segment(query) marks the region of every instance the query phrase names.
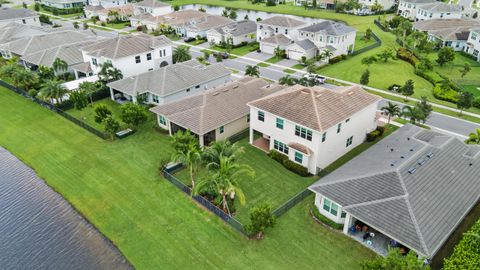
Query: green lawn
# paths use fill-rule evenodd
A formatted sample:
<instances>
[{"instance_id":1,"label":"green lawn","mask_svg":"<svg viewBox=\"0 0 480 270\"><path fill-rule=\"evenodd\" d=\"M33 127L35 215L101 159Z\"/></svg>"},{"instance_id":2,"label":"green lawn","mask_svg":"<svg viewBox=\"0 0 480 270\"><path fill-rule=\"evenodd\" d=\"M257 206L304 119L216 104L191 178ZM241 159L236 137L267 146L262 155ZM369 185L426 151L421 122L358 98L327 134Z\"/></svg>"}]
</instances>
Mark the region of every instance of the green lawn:
<instances>
[{"instance_id":1,"label":"green lawn","mask_svg":"<svg viewBox=\"0 0 480 270\"><path fill-rule=\"evenodd\" d=\"M366 33L362 32L357 32L355 40L355 50L359 50L365 47L372 45L376 43L375 39L372 36L369 40L365 40L364 35Z\"/></svg>"},{"instance_id":2,"label":"green lawn","mask_svg":"<svg viewBox=\"0 0 480 270\"><path fill-rule=\"evenodd\" d=\"M126 27L130 26L130 23L128 22L123 22L119 23L108 23L104 26L107 27L115 29L120 30L121 30L125 28Z\"/></svg>"},{"instance_id":3,"label":"green lawn","mask_svg":"<svg viewBox=\"0 0 480 270\"><path fill-rule=\"evenodd\" d=\"M158 167L161 160L171 155L169 138L153 130L151 124L146 124L133 136L111 142L100 139L58 115L47 110L6 89L0 89L0 145L6 148L35 170L47 183L63 196L113 242L137 269L321 269L361 269L359 262L373 257L373 253L346 236L328 229L314 222L308 215L308 208L312 201L311 197L285 214L263 241L248 240L225 224L218 218L210 214L158 175Z\"/></svg>"},{"instance_id":4,"label":"green lawn","mask_svg":"<svg viewBox=\"0 0 480 270\"><path fill-rule=\"evenodd\" d=\"M83 16L83 13L66 14L64 15L55 15L51 12L44 9L40 7L40 11L38 11L49 15L56 16L64 18L72 18L76 17ZM34 5L30 5L29 4L28 9L34 10ZM20 6L17 8L21 8L24 6Z\"/></svg>"},{"instance_id":5,"label":"green lawn","mask_svg":"<svg viewBox=\"0 0 480 270\"><path fill-rule=\"evenodd\" d=\"M231 49L229 52L229 53L241 56L243 56L249 53L254 52L258 49L258 43L249 43L249 44L235 48ZM228 50L220 47L216 45L211 49L215 50L225 52Z\"/></svg>"},{"instance_id":6,"label":"green lawn","mask_svg":"<svg viewBox=\"0 0 480 270\"><path fill-rule=\"evenodd\" d=\"M302 70L307 67L299 63L294 65L290 68L292 68Z\"/></svg>"},{"instance_id":7,"label":"green lawn","mask_svg":"<svg viewBox=\"0 0 480 270\"><path fill-rule=\"evenodd\" d=\"M283 72L288 74L292 74L296 73L296 71L291 69L284 69Z\"/></svg>"},{"instance_id":8,"label":"green lawn","mask_svg":"<svg viewBox=\"0 0 480 270\"><path fill-rule=\"evenodd\" d=\"M208 41L205 39L195 39L195 40L188 42L187 43L191 45L196 46L204 43Z\"/></svg>"},{"instance_id":9,"label":"green lawn","mask_svg":"<svg viewBox=\"0 0 480 270\"><path fill-rule=\"evenodd\" d=\"M271 65L263 62L261 62L257 64L257 66L264 67L268 67Z\"/></svg>"},{"instance_id":10,"label":"green lawn","mask_svg":"<svg viewBox=\"0 0 480 270\"><path fill-rule=\"evenodd\" d=\"M285 59L285 58L277 56L274 56L264 61L266 62L274 64L279 62Z\"/></svg>"},{"instance_id":11,"label":"green lawn","mask_svg":"<svg viewBox=\"0 0 480 270\"><path fill-rule=\"evenodd\" d=\"M105 104L112 112L112 117L124 125L120 118L120 104L113 101L109 98L107 98L100 100L96 101L89 105L81 111L73 108L66 112L79 119L83 119L86 123L95 128L104 131L104 125L95 122L94 117L95 115L94 108L100 104Z\"/></svg>"},{"instance_id":12,"label":"green lawn","mask_svg":"<svg viewBox=\"0 0 480 270\"><path fill-rule=\"evenodd\" d=\"M473 94L475 96L480 96L480 85L463 85L464 90L469 92Z\"/></svg>"}]
</instances>

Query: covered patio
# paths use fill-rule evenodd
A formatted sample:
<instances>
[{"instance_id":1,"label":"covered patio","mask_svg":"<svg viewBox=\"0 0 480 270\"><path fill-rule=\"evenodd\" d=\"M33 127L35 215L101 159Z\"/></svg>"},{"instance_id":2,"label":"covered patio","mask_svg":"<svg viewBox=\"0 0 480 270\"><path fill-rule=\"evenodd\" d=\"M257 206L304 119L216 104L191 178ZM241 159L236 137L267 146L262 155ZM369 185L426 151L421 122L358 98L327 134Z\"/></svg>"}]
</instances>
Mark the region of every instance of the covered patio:
<instances>
[{"instance_id":1,"label":"covered patio","mask_svg":"<svg viewBox=\"0 0 480 270\"><path fill-rule=\"evenodd\" d=\"M257 133L253 133L259 137L255 139L254 139L252 143L251 144L255 147L267 153L270 151L270 140L261 135L258 136Z\"/></svg>"}]
</instances>

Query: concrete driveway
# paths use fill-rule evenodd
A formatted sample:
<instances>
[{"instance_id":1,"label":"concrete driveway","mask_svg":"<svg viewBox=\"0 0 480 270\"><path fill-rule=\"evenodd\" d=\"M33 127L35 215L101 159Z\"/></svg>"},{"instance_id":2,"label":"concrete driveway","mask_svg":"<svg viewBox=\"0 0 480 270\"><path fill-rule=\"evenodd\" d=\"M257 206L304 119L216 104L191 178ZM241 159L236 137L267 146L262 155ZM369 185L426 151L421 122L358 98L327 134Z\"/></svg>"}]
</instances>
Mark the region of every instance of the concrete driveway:
<instances>
[{"instance_id":1,"label":"concrete driveway","mask_svg":"<svg viewBox=\"0 0 480 270\"><path fill-rule=\"evenodd\" d=\"M262 52L258 53L256 52L253 52L246 54L244 57L250 58L261 61L264 61L273 57L273 55L264 53Z\"/></svg>"}]
</instances>

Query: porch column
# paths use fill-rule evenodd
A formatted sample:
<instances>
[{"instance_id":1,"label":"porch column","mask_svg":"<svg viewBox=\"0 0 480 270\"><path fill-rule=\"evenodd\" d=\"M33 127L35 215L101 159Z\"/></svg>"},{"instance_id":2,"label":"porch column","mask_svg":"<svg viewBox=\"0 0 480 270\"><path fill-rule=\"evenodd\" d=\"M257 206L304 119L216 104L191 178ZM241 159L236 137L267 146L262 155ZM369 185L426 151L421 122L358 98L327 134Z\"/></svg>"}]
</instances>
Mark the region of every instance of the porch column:
<instances>
[{"instance_id":1,"label":"porch column","mask_svg":"<svg viewBox=\"0 0 480 270\"><path fill-rule=\"evenodd\" d=\"M249 131L249 143L252 144L253 144L254 132L254 131L250 126Z\"/></svg>"},{"instance_id":2,"label":"porch column","mask_svg":"<svg viewBox=\"0 0 480 270\"><path fill-rule=\"evenodd\" d=\"M201 147L205 146L204 145L204 136L203 135L199 135L199 142Z\"/></svg>"},{"instance_id":3,"label":"porch column","mask_svg":"<svg viewBox=\"0 0 480 270\"><path fill-rule=\"evenodd\" d=\"M349 228L353 225L351 224L352 222L352 218L350 214L348 213L347 212L345 219L343 230L344 235L345 234L349 234L348 233Z\"/></svg>"},{"instance_id":4,"label":"porch column","mask_svg":"<svg viewBox=\"0 0 480 270\"><path fill-rule=\"evenodd\" d=\"M132 95L131 98L132 96L132 103L137 103L137 96Z\"/></svg>"},{"instance_id":5,"label":"porch column","mask_svg":"<svg viewBox=\"0 0 480 270\"><path fill-rule=\"evenodd\" d=\"M110 86L109 89L111 96L111 100L115 101L114 92L112 88Z\"/></svg>"}]
</instances>

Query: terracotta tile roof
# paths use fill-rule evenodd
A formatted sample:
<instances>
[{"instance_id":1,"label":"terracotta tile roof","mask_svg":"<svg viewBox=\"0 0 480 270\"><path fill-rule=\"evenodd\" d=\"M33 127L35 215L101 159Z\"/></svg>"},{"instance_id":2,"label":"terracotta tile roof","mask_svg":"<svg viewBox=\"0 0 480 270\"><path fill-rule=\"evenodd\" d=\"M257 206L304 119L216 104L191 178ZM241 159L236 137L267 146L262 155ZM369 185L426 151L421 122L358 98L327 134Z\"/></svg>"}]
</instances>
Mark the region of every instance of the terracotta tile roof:
<instances>
[{"instance_id":1,"label":"terracotta tile roof","mask_svg":"<svg viewBox=\"0 0 480 270\"><path fill-rule=\"evenodd\" d=\"M299 151L307 155L311 155L313 152L310 148L302 144L294 142L292 142L287 144L288 146L289 147Z\"/></svg>"},{"instance_id":2,"label":"terracotta tile roof","mask_svg":"<svg viewBox=\"0 0 480 270\"><path fill-rule=\"evenodd\" d=\"M310 88L299 85L295 85L275 94L250 102L248 105L286 119L298 124L317 131L322 132L335 125L339 122L349 117L368 106L377 102L381 99L380 97L370 94L357 85L333 90L320 87L314 87Z\"/></svg>"},{"instance_id":3,"label":"terracotta tile roof","mask_svg":"<svg viewBox=\"0 0 480 270\"><path fill-rule=\"evenodd\" d=\"M296 27L307 24L305 22L298 20L284 15L274 16L266 19L259 22L257 23L261 24L273 26L286 27L290 28L292 27Z\"/></svg>"},{"instance_id":4,"label":"terracotta tile roof","mask_svg":"<svg viewBox=\"0 0 480 270\"><path fill-rule=\"evenodd\" d=\"M282 34L277 34L277 35L270 37L262 39L261 42L266 43L281 45L287 45L292 44L292 40L291 40L286 36Z\"/></svg>"}]
</instances>

